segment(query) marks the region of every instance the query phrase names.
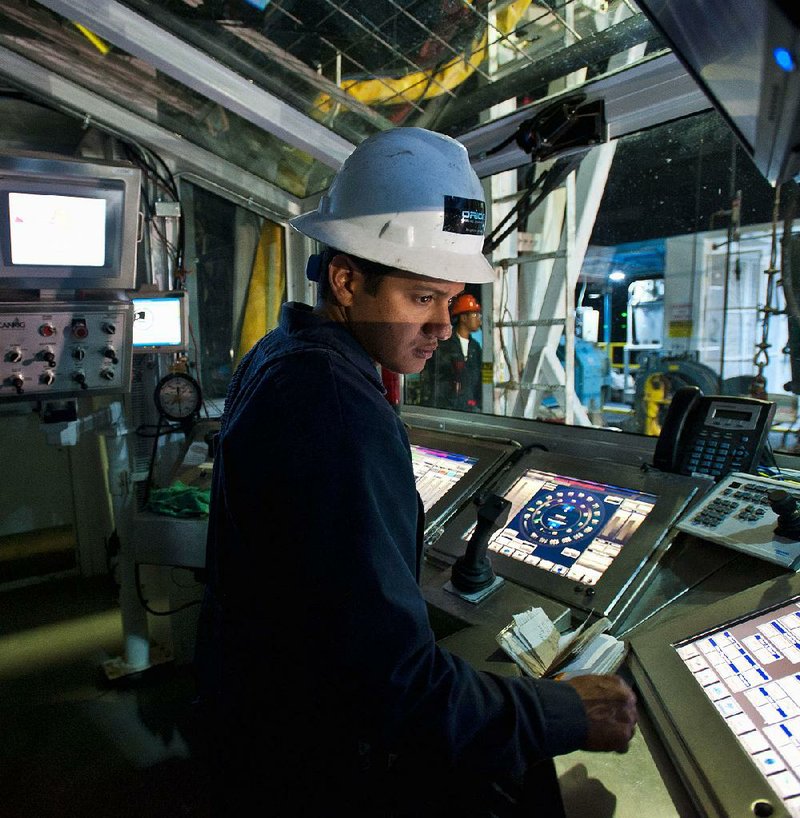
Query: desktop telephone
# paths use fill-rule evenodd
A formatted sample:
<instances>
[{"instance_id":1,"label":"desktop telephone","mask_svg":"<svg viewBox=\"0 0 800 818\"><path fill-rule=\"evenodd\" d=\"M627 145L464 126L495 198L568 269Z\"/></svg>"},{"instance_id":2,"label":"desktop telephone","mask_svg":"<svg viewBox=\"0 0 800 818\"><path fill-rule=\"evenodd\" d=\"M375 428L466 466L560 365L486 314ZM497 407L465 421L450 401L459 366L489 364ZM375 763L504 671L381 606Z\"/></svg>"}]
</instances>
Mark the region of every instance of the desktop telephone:
<instances>
[{"instance_id":1,"label":"desktop telephone","mask_svg":"<svg viewBox=\"0 0 800 818\"><path fill-rule=\"evenodd\" d=\"M744 397L728 396L705 396L698 387L688 386L677 390L669 407L654 453L653 465L660 470L687 475L705 474L719 480L730 472L750 472L758 466L775 411L773 402Z\"/></svg>"},{"instance_id":2,"label":"desktop telephone","mask_svg":"<svg viewBox=\"0 0 800 818\"><path fill-rule=\"evenodd\" d=\"M754 474L765 446L775 408L772 402L742 397L706 396L696 387L684 387L676 392L663 425L653 458L653 465L662 470L690 475L704 474L713 478L717 484L675 524L678 530L790 568L800 566L800 485ZM775 491L779 491L782 501L776 499Z\"/></svg>"}]
</instances>

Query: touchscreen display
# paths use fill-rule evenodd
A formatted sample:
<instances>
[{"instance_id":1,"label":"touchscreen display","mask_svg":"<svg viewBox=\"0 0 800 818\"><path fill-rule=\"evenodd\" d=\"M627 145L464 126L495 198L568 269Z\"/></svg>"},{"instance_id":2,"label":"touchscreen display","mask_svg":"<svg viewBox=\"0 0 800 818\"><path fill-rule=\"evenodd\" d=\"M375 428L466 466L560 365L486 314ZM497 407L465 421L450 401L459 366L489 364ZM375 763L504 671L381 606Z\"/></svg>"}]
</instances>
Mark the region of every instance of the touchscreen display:
<instances>
[{"instance_id":1,"label":"touchscreen display","mask_svg":"<svg viewBox=\"0 0 800 818\"><path fill-rule=\"evenodd\" d=\"M672 645L704 692L712 702L732 734L750 756L791 815L800 817L800 597L796 597L777 608L755 614L706 634Z\"/></svg>"},{"instance_id":2,"label":"touchscreen display","mask_svg":"<svg viewBox=\"0 0 800 818\"><path fill-rule=\"evenodd\" d=\"M417 488L423 503L426 513L452 488L464 477L478 460L469 456L427 448L412 444L411 448L413 469Z\"/></svg>"},{"instance_id":3,"label":"touchscreen display","mask_svg":"<svg viewBox=\"0 0 800 818\"><path fill-rule=\"evenodd\" d=\"M508 523L491 537L488 548L499 554L549 572L562 575L587 585L595 585L654 507L656 496L638 491L569 477L528 468L503 495L512 503ZM464 534L464 539L470 539L471 529Z\"/></svg>"},{"instance_id":4,"label":"touchscreen display","mask_svg":"<svg viewBox=\"0 0 800 818\"><path fill-rule=\"evenodd\" d=\"M158 297L146 298L134 298L133 347L140 347L179 346L184 343L183 332L182 297Z\"/></svg>"},{"instance_id":5,"label":"touchscreen display","mask_svg":"<svg viewBox=\"0 0 800 818\"><path fill-rule=\"evenodd\" d=\"M8 198L11 263L17 265L101 267L105 264L106 252L106 201L101 198L10 192Z\"/></svg>"}]
</instances>

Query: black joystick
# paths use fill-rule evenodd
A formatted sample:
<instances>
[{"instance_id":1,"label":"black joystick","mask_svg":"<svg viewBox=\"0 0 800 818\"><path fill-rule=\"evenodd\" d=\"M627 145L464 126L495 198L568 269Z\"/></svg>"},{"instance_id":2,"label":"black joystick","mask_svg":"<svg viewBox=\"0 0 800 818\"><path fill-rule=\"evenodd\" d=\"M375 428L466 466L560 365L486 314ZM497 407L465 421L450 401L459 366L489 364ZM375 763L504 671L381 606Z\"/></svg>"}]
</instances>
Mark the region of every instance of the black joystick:
<instances>
[{"instance_id":1,"label":"black joystick","mask_svg":"<svg viewBox=\"0 0 800 818\"><path fill-rule=\"evenodd\" d=\"M800 511L795 496L782 489L770 489L767 493L768 500L773 511L778 515L778 519L775 534L794 540L800 540Z\"/></svg>"},{"instance_id":2,"label":"black joystick","mask_svg":"<svg viewBox=\"0 0 800 818\"><path fill-rule=\"evenodd\" d=\"M491 563L486 555L489 538L494 531L505 522L511 505L509 500L494 494L475 496L474 501L478 507L477 523L464 554L458 558L452 568L451 581L454 588L463 593L473 594L485 590L495 581L495 574Z\"/></svg>"}]
</instances>

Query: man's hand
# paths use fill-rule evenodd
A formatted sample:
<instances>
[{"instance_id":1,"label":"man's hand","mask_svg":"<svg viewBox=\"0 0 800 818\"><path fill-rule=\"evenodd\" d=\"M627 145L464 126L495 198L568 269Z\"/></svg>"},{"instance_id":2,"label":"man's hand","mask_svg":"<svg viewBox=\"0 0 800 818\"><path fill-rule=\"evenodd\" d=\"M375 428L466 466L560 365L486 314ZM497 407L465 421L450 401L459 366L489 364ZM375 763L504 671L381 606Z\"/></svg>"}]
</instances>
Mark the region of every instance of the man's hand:
<instances>
[{"instance_id":1,"label":"man's hand","mask_svg":"<svg viewBox=\"0 0 800 818\"><path fill-rule=\"evenodd\" d=\"M637 719L636 696L629 686L618 676L606 675L586 675L575 677L566 682L576 689L582 700L586 712L589 725L585 749L593 751L626 751L633 734Z\"/></svg>"}]
</instances>

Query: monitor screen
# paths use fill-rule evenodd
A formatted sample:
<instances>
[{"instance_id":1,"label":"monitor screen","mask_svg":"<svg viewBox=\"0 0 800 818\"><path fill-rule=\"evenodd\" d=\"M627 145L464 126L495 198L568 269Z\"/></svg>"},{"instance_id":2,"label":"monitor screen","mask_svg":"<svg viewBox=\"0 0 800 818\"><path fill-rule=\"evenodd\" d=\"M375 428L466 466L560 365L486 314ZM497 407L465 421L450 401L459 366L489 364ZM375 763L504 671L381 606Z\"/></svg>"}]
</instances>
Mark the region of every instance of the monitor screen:
<instances>
[{"instance_id":1,"label":"monitor screen","mask_svg":"<svg viewBox=\"0 0 800 818\"><path fill-rule=\"evenodd\" d=\"M132 166L34 155L9 153L0 156L0 288L27 289L131 289L135 283L138 233L140 172Z\"/></svg>"},{"instance_id":2,"label":"monitor screen","mask_svg":"<svg viewBox=\"0 0 800 818\"><path fill-rule=\"evenodd\" d=\"M477 458L462 454L432 449L412 444L411 449L413 469L417 488L423 503L426 513L452 488L461 480L477 462Z\"/></svg>"},{"instance_id":3,"label":"monitor screen","mask_svg":"<svg viewBox=\"0 0 800 818\"><path fill-rule=\"evenodd\" d=\"M186 347L186 322L184 293L174 292L156 296L134 297L133 343L134 351L145 352L154 352L183 351Z\"/></svg>"},{"instance_id":4,"label":"monitor screen","mask_svg":"<svg viewBox=\"0 0 800 818\"><path fill-rule=\"evenodd\" d=\"M595 585L655 506L656 495L532 469L527 469L503 495L512 503L508 524L491 537L488 549L541 570L564 576L587 585Z\"/></svg>"},{"instance_id":5,"label":"monitor screen","mask_svg":"<svg viewBox=\"0 0 800 818\"><path fill-rule=\"evenodd\" d=\"M696 479L643 470L635 466L537 451L527 454L505 471L492 487L493 492L508 499L511 504L506 521L490 536L487 553L497 574L547 598L577 609L613 618L633 602L648 573L645 567L660 544L668 541L669 530L699 488ZM477 510L471 506L456 514L432 548L451 565L464 554L477 522Z\"/></svg>"},{"instance_id":6,"label":"monitor screen","mask_svg":"<svg viewBox=\"0 0 800 818\"><path fill-rule=\"evenodd\" d=\"M67 265L101 267L106 261L106 200L84 197L10 192L8 196L9 205L10 253L12 265Z\"/></svg>"},{"instance_id":7,"label":"monitor screen","mask_svg":"<svg viewBox=\"0 0 800 818\"><path fill-rule=\"evenodd\" d=\"M714 105L726 119L752 157L757 168L773 184L786 181L800 172L800 84L796 62L800 37L800 14L796 0L751 0L735 3L725 0L639 0L639 5L666 38L676 54Z\"/></svg>"},{"instance_id":8,"label":"monitor screen","mask_svg":"<svg viewBox=\"0 0 800 818\"><path fill-rule=\"evenodd\" d=\"M726 575L715 575L712 581L700 585L671 605L664 617L632 633L628 663L642 705L646 709L666 751L701 816L800 816L800 574L786 573L734 593L758 568L744 564Z\"/></svg>"},{"instance_id":9,"label":"monitor screen","mask_svg":"<svg viewBox=\"0 0 800 818\"><path fill-rule=\"evenodd\" d=\"M796 597L769 611L756 613L672 645L699 687L712 703L726 727L749 756L775 793L786 805L792 815L800 815L800 672L800 598Z\"/></svg>"},{"instance_id":10,"label":"monitor screen","mask_svg":"<svg viewBox=\"0 0 800 818\"><path fill-rule=\"evenodd\" d=\"M425 529L427 542L439 536L446 521L472 498L486 481L519 447L508 441L490 439L411 426L407 428L415 480L425 511Z\"/></svg>"}]
</instances>

